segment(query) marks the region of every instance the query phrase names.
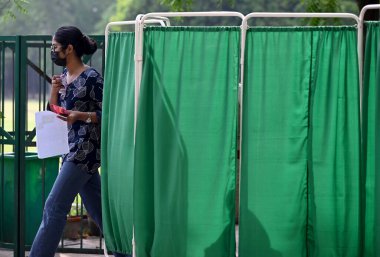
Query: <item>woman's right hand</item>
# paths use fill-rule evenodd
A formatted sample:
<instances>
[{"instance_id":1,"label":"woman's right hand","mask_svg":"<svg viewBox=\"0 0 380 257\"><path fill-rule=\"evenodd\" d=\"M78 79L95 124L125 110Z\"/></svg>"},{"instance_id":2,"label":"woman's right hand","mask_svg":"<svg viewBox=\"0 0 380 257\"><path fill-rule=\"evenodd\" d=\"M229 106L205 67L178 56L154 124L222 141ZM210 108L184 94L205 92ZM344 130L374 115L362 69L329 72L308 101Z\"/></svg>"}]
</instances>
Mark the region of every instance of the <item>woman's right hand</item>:
<instances>
[{"instance_id":1,"label":"woman's right hand","mask_svg":"<svg viewBox=\"0 0 380 257\"><path fill-rule=\"evenodd\" d=\"M52 83L51 81L52 87L52 94L58 94L59 90L63 87L60 75L53 75L52 78Z\"/></svg>"}]
</instances>

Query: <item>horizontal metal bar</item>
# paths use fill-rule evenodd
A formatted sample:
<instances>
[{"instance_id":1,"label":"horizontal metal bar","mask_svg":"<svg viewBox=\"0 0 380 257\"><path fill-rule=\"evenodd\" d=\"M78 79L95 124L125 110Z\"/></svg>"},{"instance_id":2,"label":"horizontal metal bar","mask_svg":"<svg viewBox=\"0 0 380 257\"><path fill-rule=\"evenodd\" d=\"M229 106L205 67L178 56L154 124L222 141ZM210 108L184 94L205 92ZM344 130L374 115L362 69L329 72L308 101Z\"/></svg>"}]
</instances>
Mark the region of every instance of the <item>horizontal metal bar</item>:
<instances>
[{"instance_id":1,"label":"horizontal metal bar","mask_svg":"<svg viewBox=\"0 0 380 257\"><path fill-rule=\"evenodd\" d=\"M119 21L111 22L106 25L105 32L105 53L108 45L108 35L110 31L111 27L116 26L121 26L134 25L136 24L136 20L133 20L129 21ZM162 26L165 26L165 23L162 21L165 20L165 17L155 17L153 18L148 20L145 22L151 24L158 23ZM170 24L169 20L167 23ZM162 18L161 20L157 18ZM141 16L140 14L139 16ZM157 19L154 19L155 18Z\"/></svg>"},{"instance_id":2,"label":"horizontal metal bar","mask_svg":"<svg viewBox=\"0 0 380 257\"><path fill-rule=\"evenodd\" d=\"M213 11L215 12L157 12L145 14L141 19L142 24L145 20L149 18L160 16L161 17L238 17L242 19L244 19L244 15L243 14L238 12L218 11Z\"/></svg>"},{"instance_id":3,"label":"horizontal metal bar","mask_svg":"<svg viewBox=\"0 0 380 257\"><path fill-rule=\"evenodd\" d=\"M354 19L358 25L360 21L358 16L355 15L350 13L291 13L283 12L285 13L273 12L252 12L245 16L244 19L246 21L249 19L254 17L259 18L337 18Z\"/></svg>"},{"instance_id":4,"label":"horizontal metal bar","mask_svg":"<svg viewBox=\"0 0 380 257\"><path fill-rule=\"evenodd\" d=\"M21 37L27 41L33 40L36 41L41 41L45 40L46 41L51 40L53 35L24 35Z\"/></svg>"},{"instance_id":5,"label":"horizontal metal bar","mask_svg":"<svg viewBox=\"0 0 380 257\"><path fill-rule=\"evenodd\" d=\"M17 37L18 36L0 36L0 41L16 41Z\"/></svg>"},{"instance_id":6,"label":"horizontal metal bar","mask_svg":"<svg viewBox=\"0 0 380 257\"><path fill-rule=\"evenodd\" d=\"M7 145L14 145L15 141L14 140L6 139L0 139L0 144Z\"/></svg>"},{"instance_id":7,"label":"horizontal metal bar","mask_svg":"<svg viewBox=\"0 0 380 257\"><path fill-rule=\"evenodd\" d=\"M136 24L135 23L134 19L133 21L121 21L111 22L107 24L105 30L105 34L110 31L110 28L114 26L119 26L132 25Z\"/></svg>"}]
</instances>

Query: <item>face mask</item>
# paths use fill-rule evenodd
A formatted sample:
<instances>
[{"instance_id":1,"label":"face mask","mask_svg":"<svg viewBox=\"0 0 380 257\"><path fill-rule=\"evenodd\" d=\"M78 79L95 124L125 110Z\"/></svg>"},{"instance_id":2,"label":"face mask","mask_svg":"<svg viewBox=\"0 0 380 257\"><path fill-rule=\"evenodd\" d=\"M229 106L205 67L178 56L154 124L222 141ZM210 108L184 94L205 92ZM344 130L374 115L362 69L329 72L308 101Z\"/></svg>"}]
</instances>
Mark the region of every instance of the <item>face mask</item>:
<instances>
[{"instance_id":1,"label":"face mask","mask_svg":"<svg viewBox=\"0 0 380 257\"><path fill-rule=\"evenodd\" d=\"M59 66L66 66L66 58L61 58L58 56L59 52L57 52L51 51L51 59L53 62L54 63Z\"/></svg>"}]
</instances>

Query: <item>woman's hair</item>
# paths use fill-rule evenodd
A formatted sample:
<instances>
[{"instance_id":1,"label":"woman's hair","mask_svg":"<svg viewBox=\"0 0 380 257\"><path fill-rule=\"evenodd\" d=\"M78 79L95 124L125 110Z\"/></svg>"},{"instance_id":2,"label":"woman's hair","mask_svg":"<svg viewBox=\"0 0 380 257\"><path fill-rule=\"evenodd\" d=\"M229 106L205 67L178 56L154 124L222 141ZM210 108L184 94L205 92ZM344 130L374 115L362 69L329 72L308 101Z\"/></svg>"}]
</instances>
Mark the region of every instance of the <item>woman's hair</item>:
<instances>
[{"instance_id":1,"label":"woman's hair","mask_svg":"<svg viewBox=\"0 0 380 257\"><path fill-rule=\"evenodd\" d=\"M85 55L90 55L94 53L97 49L97 45L95 41L84 34L76 27L72 26L65 26L58 28L54 35L54 40L61 44L64 49L70 44L72 45L78 57L82 57L85 53Z\"/></svg>"}]
</instances>

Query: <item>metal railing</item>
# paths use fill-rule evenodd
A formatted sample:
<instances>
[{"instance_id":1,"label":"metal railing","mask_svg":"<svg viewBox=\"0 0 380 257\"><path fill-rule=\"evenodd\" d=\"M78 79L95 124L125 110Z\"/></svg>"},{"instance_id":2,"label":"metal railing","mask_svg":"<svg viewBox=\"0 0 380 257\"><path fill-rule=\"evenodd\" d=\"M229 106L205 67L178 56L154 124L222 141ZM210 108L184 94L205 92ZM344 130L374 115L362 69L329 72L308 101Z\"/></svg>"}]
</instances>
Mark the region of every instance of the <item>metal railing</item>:
<instances>
[{"instance_id":1,"label":"metal railing","mask_svg":"<svg viewBox=\"0 0 380 257\"><path fill-rule=\"evenodd\" d=\"M61 67L55 66L50 59L51 36L0 36L0 188L0 248L13 249L15 256L25 256L25 251L29 250L42 216L43 205L58 171L59 161L58 157L54 159L40 160L33 154L36 150L34 116L35 111L45 110L50 92L51 76L62 71ZM62 238L58 251L63 252L88 253L103 253L102 244L102 237L97 229L97 236L94 243L86 245L87 235L93 232L93 223L87 214L79 197L77 196L66 225L65 232L69 230L73 222L79 220L79 229L77 233L77 240L73 241L66 233ZM98 51L92 56L84 58L84 62L92 66L102 73L104 72L104 36L90 36L98 42Z\"/></svg>"}]
</instances>

